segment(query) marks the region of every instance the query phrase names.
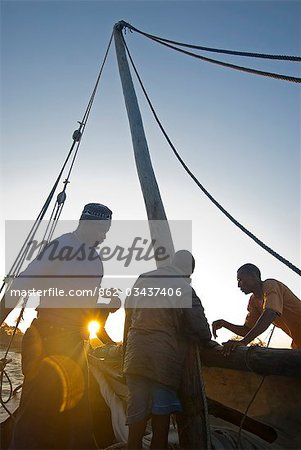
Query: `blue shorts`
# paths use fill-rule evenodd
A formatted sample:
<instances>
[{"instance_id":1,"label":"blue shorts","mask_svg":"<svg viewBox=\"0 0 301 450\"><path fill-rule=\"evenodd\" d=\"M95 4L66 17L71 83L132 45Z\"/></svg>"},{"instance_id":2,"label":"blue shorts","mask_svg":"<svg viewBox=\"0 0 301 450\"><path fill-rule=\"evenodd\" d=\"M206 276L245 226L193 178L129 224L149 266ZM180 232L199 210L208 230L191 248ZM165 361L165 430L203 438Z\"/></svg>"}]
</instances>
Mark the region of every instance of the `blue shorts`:
<instances>
[{"instance_id":1,"label":"blue shorts","mask_svg":"<svg viewBox=\"0 0 301 450\"><path fill-rule=\"evenodd\" d=\"M169 414L182 411L182 409L180 401L175 390L168 386L156 382L145 377L133 375L126 375L129 394L127 413L127 420L126 424L129 425L149 418L153 415L169 415Z\"/></svg>"}]
</instances>

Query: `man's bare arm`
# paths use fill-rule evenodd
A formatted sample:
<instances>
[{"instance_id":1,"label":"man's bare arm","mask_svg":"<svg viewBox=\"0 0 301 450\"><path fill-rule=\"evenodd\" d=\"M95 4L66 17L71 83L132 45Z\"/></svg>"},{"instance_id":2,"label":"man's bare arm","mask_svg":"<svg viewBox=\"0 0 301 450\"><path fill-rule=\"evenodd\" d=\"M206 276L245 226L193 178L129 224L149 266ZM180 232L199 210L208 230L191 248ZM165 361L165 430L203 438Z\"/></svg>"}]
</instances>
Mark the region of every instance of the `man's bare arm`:
<instances>
[{"instance_id":1,"label":"man's bare arm","mask_svg":"<svg viewBox=\"0 0 301 450\"><path fill-rule=\"evenodd\" d=\"M245 346L262 333L264 332L277 316L276 312L270 309L265 309L251 330L247 333L243 339L238 341L230 340L225 343L223 347L222 352L224 356L229 356L234 349L239 346Z\"/></svg>"},{"instance_id":2,"label":"man's bare arm","mask_svg":"<svg viewBox=\"0 0 301 450\"><path fill-rule=\"evenodd\" d=\"M242 340L243 345L247 345L249 343L265 331L277 316L277 314L274 310L270 309L265 309L261 315L252 329L246 334Z\"/></svg>"},{"instance_id":3,"label":"man's bare arm","mask_svg":"<svg viewBox=\"0 0 301 450\"><path fill-rule=\"evenodd\" d=\"M217 330L221 328L225 328L240 336L246 336L248 332L249 334L250 329L245 325L236 325L229 322L223 319L215 320L212 324L212 330L214 338L218 337L217 336Z\"/></svg>"}]
</instances>

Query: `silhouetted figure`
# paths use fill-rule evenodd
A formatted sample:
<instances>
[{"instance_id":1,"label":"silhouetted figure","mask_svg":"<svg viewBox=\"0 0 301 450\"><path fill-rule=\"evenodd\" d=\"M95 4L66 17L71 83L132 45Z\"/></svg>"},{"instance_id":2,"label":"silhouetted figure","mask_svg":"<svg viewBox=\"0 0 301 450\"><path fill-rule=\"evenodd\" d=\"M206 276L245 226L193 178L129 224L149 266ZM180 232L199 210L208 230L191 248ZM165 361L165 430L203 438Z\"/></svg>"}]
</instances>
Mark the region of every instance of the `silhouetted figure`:
<instances>
[{"instance_id":1,"label":"silhouetted figure","mask_svg":"<svg viewBox=\"0 0 301 450\"><path fill-rule=\"evenodd\" d=\"M233 349L239 346L246 345L262 333L272 324L282 329L288 335L292 338L291 348L301 348L301 302L293 293L289 288L279 281L273 279L261 280L261 274L259 269L253 264L247 263L238 269L237 274L238 287L246 294L252 294L249 300L248 311L244 325L235 325L223 319L215 320L212 325L213 334L216 338L216 331L221 328L226 328L244 338L238 341L230 340L224 344L223 353L227 357Z\"/></svg>"},{"instance_id":2,"label":"silhouetted figure","mask_svg":"<svg viewBox=\"0 0 301 450\"><path fill-rule=\"evenodd\" d=\"M194 269L194 259L190 252L183 250L176 253L170 266L166 266L140 276L133 287L133 293L126 301L126 317L124 335L124 345L125 349L123 370L126 376L129 393L127 420L129 427L128 449L142 449L142 440L148 419L151 418L153 434L151 448L156 449L167 448L170 414L182 411L182 405L177 392L181 384L185 356L191 342L206 342L211 339L211 335L201 302L190 285L190 277Z\"/></svg>"},{"instance_id":3,"label":"silhouetted figure","mask_svg":"<svg viewBox=\"0 0 301 450\"><path fill-rule=\"evenodd\" d=\"M102 317L104 309L97 309L98 291L103 274L103 264L95 248L105 239L110 228L112 213L110 209L100 204L89 204L84 207L77 229L73 232L62 235L46 246L43 251L14 282L5 298L11 307L19 299L12 296L13 289L28 290L34 288L42 290L37 315L23 337L22 350L22 367L24 378L21 400L10 449L97 449L94 439L90 411L88 391L88 367L84 340L88 338L88 323L92 320L98 320L98 311ZM1 321L3 321L12 308L6 308L2 301Z\"/></svg>"}]
</instances>

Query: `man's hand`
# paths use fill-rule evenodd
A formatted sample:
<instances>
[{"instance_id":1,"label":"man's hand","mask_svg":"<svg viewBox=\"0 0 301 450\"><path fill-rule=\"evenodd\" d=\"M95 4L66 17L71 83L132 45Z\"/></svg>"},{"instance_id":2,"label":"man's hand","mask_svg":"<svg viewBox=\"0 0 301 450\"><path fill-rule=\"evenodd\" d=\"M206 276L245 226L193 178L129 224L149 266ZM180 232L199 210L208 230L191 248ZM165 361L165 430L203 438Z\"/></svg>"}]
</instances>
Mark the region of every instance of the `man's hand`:
<instances>
[{"instance_id":1,"label":"man's hand","mask_svg":"<svg viewBox=\"0 0 301 450\"><path fill-rule=\"evenodd\" d=\"M243 341L244 340L235 341L237 340L230 340L224 343L223 344L222 352L223 356L228 357L232 351L236 348L240 346L244 346L245 345Z\"/></svg>"},{"instance_id":2,"label":"man's hand","mask_svg":"<svg viewBox=\"0 0 301 450\"><path fill-rule=\"evenodd\" d=\"M212 324L212 331L214 338L217 338L217 333L215 332L219 329L224 327L224 320L222 319L221 319L214 321Z\"/></svg>"}]
</instances>

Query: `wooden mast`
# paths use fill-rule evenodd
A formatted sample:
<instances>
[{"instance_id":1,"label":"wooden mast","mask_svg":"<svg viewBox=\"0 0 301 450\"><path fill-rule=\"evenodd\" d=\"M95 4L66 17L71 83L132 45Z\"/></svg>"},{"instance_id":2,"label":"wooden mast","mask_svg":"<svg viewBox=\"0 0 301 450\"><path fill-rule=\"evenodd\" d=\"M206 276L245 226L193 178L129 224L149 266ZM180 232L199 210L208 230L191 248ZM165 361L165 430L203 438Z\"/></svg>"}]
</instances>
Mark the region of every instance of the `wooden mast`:
<instances>
[{"instance_id":1,"label":"wooden mast","mask_svg":"<svg viewBox=\"0 0 301 450\"><path fill-rule=\"evenodd\" d=\"M143 124L135 91L126 55L122 34L122 30L126 22L121 21L115 24L114 29L114 36L118 65L130 128L137 170L149 222L151 237L155 241L154 250L164 246L168 255L173 256L174 252L174 248L171 234L160 192L154 173L144 130ZM161 264L160 261L156 261L158 268ZM162 264L166 264L166 259Z\"/></svg>"},{"instance_id":2,"label":"wooden mast","mask_svg":"<svg viewBox=\"0 0 301 450\"><path fill-rule=\"evenodd\" d=\"M148 216L150 230L152 239L155 239L157 244L153 247L163 246L170 255L174 255L174 249L171 235L159 189L152 166L140 112L127 60L122 34L122 30L127 23L121 21L114 25L114 35L117 58L124 96L131 132L137 170ZM203 411L192 418L184 412L181 419L177 421L180 432L180 445L184 448L193 448L206 449L211 448L210 443L209 430ZM201 397L201 402L205 402L205 397ZM159 267L161 262L156 261Z\"/></svg>"}]
</instances>

